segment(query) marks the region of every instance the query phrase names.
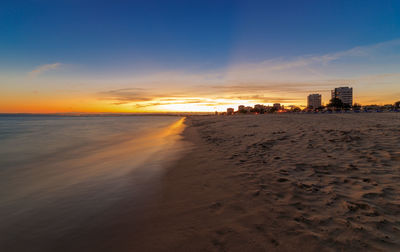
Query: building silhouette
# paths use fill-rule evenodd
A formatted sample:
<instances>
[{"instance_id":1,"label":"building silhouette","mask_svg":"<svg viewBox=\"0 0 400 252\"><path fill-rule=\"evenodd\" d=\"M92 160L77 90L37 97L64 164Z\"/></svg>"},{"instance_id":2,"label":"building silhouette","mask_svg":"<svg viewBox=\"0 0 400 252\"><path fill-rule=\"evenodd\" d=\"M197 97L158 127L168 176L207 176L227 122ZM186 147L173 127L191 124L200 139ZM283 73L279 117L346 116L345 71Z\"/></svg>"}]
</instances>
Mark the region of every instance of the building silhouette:
<instances>
[{"instance_id":1,"label":"building silhouette","mask_svg":"<svg viewBox=\"0 0 400 252\"><path fill-rule=\"evenodd\" d=\"M338 87L340 88L335 88L335 89L331 91L332 99L336 98L340 99L343 103L344 104L352 106L353 102L353 88L345 87Z\"/></svg>"},{"instance_id":2,"label":"building silhouette","mask_svg":"<svg viewBox=\"0 0 400 252\"><path fill-rule=\"evenodd\" d=\"M279 110L282 108L280 103L274 103L273 106L274 109Z\"/></svg>"},{"instance_id":3,"label":"building silhouette","mask_svg":"<svg viewBox=\"0 0 400 252\"><path fill-rule=\"evenodd\" d=\"M311 109L316 109L320 107L321 107L322 103L321 105L321 94L311 94L309 95L308 96L307 103L307 107Z\"/></svg>"}]
</instances>

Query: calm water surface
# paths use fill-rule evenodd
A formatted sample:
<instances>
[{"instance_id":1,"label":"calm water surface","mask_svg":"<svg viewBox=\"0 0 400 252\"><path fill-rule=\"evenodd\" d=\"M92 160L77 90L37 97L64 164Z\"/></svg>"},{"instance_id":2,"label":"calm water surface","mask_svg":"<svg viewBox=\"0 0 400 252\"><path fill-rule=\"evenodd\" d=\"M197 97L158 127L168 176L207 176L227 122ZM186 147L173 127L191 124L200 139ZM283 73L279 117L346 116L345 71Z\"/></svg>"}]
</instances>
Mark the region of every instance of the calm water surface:
<instances>
[{"instance_id":1,"label":"calm water surface","mask_svg":"<svg viewBox=\"0 0 400 252\"><path fill-rule=\"evenodd\" d=\"M148 201L166 167L179 157L184 147L180 134L184 128L183 124L184 118L169 116L80 117L30 116L0 116L0 251L26 251L63 250L71 243L76 243L74 249L91 250L91 246L85 248L85 240L95 239L108 228L116 226L123 215L141 215L138 209Z\"/></svg>"}]
</instances>

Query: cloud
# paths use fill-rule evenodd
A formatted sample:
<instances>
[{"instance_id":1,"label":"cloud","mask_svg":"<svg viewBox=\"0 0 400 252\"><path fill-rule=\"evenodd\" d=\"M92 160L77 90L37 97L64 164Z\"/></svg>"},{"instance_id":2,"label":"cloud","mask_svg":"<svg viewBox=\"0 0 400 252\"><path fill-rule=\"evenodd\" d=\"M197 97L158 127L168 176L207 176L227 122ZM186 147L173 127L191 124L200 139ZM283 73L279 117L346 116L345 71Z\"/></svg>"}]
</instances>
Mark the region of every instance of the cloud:
<instances>
[{"instance_id":1,"label":"cloud","mask_svg":"<svg viewBox=\"0 0 400 252\"><path fill-rule=\"evenodd\" d=\"M242 100L257 101L261 103L291 103L300 101L300 99L296 98L286 98L269 96L259 95L247 95L239 96L234 96L222 97L220 98L227 99L238 100Z\"/></svg>"},{"instance_id":2,"label":"cloud","mask_svg":"<svg viewBox=\"0 0 400 252\"><path fill-rule=\"evenodd\" d=\"M52 70L58 69L62 64L60 63L54 63L52 64L47 64L39 66L35 69L33 71L29 72L29 76L34 77L38 76L39 75L49 71Z\"/></svg>"},{"instance_id":3,"label":"cloud","mask_svg":"<svg viewBox=\"0 0 400 252\"><path fill-rule=\"evenodd\" d=\"M224 92L224 88L239 88L238 86L230 87L222 87L216 86L209 88L207 93L197 85L191 89L180 90L181 92L168 91L161 94L152 89L127 88L114 90L105 91L98 93L99 99L108 101L114 105L131 105L136 109L145 109L163 106L191 105L204 107L231 106L235 103L273 103L277 102L284 103L297 103L302 99L299 98L272 96L267 96L260 94L256 94L255 90L261 91L259 86L253 86L248 90L238 89L238 93L228 92ZM196 90L203 90L203 92L199 92Z\"/></svg>"},{"instance_id":4,"label":"cloud","mask_svg":"<svg viewBox=\"0 0 400 252\"><path fill-rule=\"evenodd\" d=\"M304 104L308 93L321 93L326 102L329 98L331 89L339 85L350 85L356 88L355 94L359 97L367 97L380 95L381 99L388 100L393 99L393 90L400 81L400 40L393 40L373 45L355 47L348 50L318 55L306 55L289 58L278 58L255 62L244 62L238 63L232 62L230 66L224 69L216 69L199 73L195 73L180 71L164 71L129 78L124 85L132 88L117 89L105 91L98 93L99 99L106 100L115 105L131 105L137 108L148 108L166 105L192 104L206 106L230 105L234 103L269 103ZM375 89L384 86L380 91L376 93Z\"/></svg>"},{"instance_id":5,"label":"cloud","mask_svg":"<svg viewBox=\"0 0 400 252\"><path fill-rule=\"evenodd\" d=\"M386 71L390 69L394 70L399 65L400 59L400 39L397 39L376 44L364 46L358 46L347 50L317 55L306 55L295 57L282 57L256 62L252 62L232 63L226 73L226 80L233 81L297 81L303 82L306 81L322 81L330 79L334 76L347 75L371 74L371 71L379 72L387 66Z\"/></svg>"},{"instance_id":6,"label":"cloud","mask_svg":"<svg viewBox=\"0 0 400 252\"><path fill-rule=\"evenodd\" d=\"M99 92L97 95L100 100L104 100L111 101L113 104L118 105L128 104L138 102L150 102L155 100L163 102L169 102L179 100L186 99L186 102L190 103L193 98L188 97L187 92L186 94L170 92L165 93L161 94L154 89L146 88L148 89L138 88L125 88L121 89L118 89ZM196 102L199 100L195 100Z\"/></svg>"},{"instance_id":7,"label":"cloud","mask_svg":"<svg viewBox=\"0 0 400 252\"><path fill-rule=\"evenodd\" d=\"M247 92L258 93L276 93L274 92L283 93L281 92L290 93L295 93L314 90L317 89L322 89L320 88L326 89L332 86L332 83L324 82L318 82L314 83L306 82L277 82L279 81L274 82L270 81L262 82L246 82L242 81L242 82L235 83L232 85L216 85L209 87L220 92L222 91L232 93L239 94L243 94Z\"/></svg>"},{"instance_id":8,"label":"cloud","mask_svg":"<svg viewBox=\"0 0 400 252\"><path fill-rule=\"evenodd\" d=\"M116 105L120 105L135 102L151 101L154 98L150 97L149 97L144 94L144 89L138 88L126 88L122 89L119 89L111 90L100 92L98 94L100 100L105 100L112 101L112 103Z\"/></svg>"}]
</instances>

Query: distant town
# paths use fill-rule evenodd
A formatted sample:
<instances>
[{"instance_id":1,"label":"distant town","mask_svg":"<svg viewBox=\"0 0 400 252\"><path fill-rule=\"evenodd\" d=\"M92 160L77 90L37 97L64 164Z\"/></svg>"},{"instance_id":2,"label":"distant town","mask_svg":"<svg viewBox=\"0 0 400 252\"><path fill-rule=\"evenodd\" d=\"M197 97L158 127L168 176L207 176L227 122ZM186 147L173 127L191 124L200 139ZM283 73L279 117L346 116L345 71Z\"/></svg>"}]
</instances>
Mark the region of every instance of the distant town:
<instances>
[{"instance_id":1,"label":"distant town","mask_svg":"<svg viewBox=\"0 0 400 252\"><path fill-rule=\"evenodd\" d=\"M322 94L309 94L307 98L307 107L303 109L295 105L285 106L275 102L272 106L270 105L257 104L253 107L249 106L239 105L237 111L232 108L227 108L227 111L222 113L214 112L217 114L223 115L246 114L254 114L277 113L321 113L344 112L383 112L387 111L400 112L400 101L398 101L393 104L387 104L382 106L378 105L362 105L357 103L353 103L353 87L338 87L331 90L331 98L329 104L325 105L322 105Z\"/></svg>"}]
</instances>

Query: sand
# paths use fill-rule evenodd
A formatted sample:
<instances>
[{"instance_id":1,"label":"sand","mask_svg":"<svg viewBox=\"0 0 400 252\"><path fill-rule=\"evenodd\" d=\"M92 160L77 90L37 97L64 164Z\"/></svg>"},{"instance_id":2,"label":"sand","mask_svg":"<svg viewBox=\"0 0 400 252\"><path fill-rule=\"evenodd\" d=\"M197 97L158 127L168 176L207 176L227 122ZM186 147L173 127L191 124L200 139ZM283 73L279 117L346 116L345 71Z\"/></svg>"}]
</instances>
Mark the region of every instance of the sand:
<instances>
[{"instance_id":1,"label":"sand","mask_svg":"<svg viewBox=\"0 0 400 252\"><path fill-rule=\"evenodd\" d=\"M186 119L187 128L184 133L185 138L191 145L185 156L166 172L154 204L149 204L138 230L124 246L137 251L400 251L400 113L373 113L363 114L290 114L247 116L192 116Z\"/></svg>"}]
</instances>

